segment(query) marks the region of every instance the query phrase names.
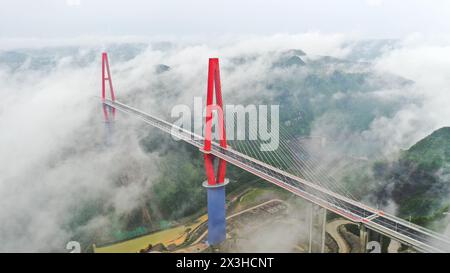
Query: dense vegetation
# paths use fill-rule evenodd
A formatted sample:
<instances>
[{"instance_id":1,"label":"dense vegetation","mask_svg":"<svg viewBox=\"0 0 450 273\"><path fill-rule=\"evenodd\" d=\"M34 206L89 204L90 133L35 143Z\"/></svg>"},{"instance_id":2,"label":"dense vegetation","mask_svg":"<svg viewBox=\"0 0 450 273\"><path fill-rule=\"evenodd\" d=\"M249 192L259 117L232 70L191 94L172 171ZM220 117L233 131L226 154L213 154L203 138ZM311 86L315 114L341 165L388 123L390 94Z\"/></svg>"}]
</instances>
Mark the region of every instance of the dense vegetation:
<instances>
[{"instance_id":1,"label":"dense vegetation","mask_svg":"<svg viewBox=\"0 0 450 273\"><path fill-rule=\"evenodd\" d=\"M411 217L414 222L423 225L431 225L434 221L444 217L449 208L449 204L448 197L450 193L450 127L444 127L434 132L414 145L406 151L403 151L398 161L392 163L380 162L374 165L374 172L375 178L388 182L381 189L378 193L380 199L392 198L399 206L398 214L402 217L407 218Z\"/></svg>"}]
</instances>

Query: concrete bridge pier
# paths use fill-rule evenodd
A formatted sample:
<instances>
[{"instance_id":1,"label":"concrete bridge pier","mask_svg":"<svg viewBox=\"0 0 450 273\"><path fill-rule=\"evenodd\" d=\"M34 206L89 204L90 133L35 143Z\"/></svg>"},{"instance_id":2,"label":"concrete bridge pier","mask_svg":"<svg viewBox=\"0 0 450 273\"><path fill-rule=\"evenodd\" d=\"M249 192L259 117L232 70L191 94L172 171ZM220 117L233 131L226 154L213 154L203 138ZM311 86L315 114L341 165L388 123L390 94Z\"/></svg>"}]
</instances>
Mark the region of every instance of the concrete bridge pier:
<instances>
[{"instance_id":1,"label":"concrete bridge pier","mask_svg":"<svg viewBox=\"0 0 450 273\"><path fill-rule=\"evenodd\" d=\"M224 183L213 185L209 185L207 181L203 182L203 186L207 189L207 199L208 221L208 237L207 241L210 246L217 246L221 243L226 240L226 211L225 186L229 183L229 179L225 179Z\"/></svg>"},{"instance_id":2,"label":"concrete bridge pier","mask_svg":"<svg viewBox=\"0 0 450 273\"><path fill-rule=\"evenodd\" d=\"M364 224L361 223L359 226L360 234L360 252L362 253L366 253L367 251L367 246L369 235L369 231Z\"/></svg>"},{"instance_id":3,"label":"concrete bridge pier","mask_svg":"<svg viewBox=\"0 0 450 273\"><path fill-rule=\"evenodd\" d=\"M326 226L326 219L327 213L326 209L322 208L321 207L311 203L309 211L309 246L308 253L325 253Z\"/></svg>"},{"instance_id":4,"label":"concrete bridge pier","mask_svg":"<svg viewBox=\"0 0 450 273\"><path fill-rule=\"evenodd\" d=\"M106 120L104 121L105 125L105 139L104 137L105 142L105 146L109 147L112 146L113 142L114 130L114 121L112 120Z\"/></svg>"}]
</instances>

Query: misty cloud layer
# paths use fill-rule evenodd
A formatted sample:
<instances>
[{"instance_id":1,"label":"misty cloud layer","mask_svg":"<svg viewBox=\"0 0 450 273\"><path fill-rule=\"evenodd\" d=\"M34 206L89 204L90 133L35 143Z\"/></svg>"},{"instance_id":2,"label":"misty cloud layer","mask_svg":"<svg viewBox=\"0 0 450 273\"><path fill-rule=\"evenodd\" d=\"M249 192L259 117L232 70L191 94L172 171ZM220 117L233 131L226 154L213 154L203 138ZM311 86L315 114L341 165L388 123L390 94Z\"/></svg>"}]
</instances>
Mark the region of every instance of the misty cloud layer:
<instances>
[{"instance_id":1,"label":"misty cloud layer","mask_svg":"<svg viewBox=\"0 0 450 273\"><path fill-rule=\"evenodd\" d=\"M36 68L31 55L15 68L0 62L0 230L0 251L64 251L65 244L74 236L74 230L96 229L110 225L110 219L99 216L74 229L68 227L81 203L101 201L104 206L118 213L125 213L134 209L147 199L153 178L158 175L157 155L144 152L138 142L146 132L141 123L118 113L113 147L104 147L104 128L98 96L100 92L100 52L111 47L83 43L79 48L74 39L75 51L61 54L43 69ZM344 59L351 54L357 40L341 35L323 35L316 32L297 35L278 35L263 37L222 39L220 45L189 42L153 43L142 42L129 56L117 46L110 54L113 82L119 99L146 111L167 118L173 105L181 103L191 105L193 96L203 96L206 90L207 58L214 56L221 57L223 97L233 103L233 95L239 94L244 101L257 94L270 92L265 85L267 78L278 76L283 77L293 72L288 69L270 74L276 53L291 49L300 49L306 52L311 60L326 55ZM344 96L365 96L376 101L391 100L398 103L398 109L389 116L380 114L371 123L369 129L359 132L345 132L345 128L331 126L333 120L325 116L316 120L313 127L313 134L337 136L343 147L365 142L377 156L394 154L408 147L434 130L449 124L450 80L450 45L414 37L397 43L395 47L386 49L370 60L372 68L380 74L390 73L412 80L413 84L401 89L382 89L368 93L348 94ZM171 68L164 72L158 70L161 64ZM244 64L236 65L235 59L247 59ZM124 176L133 183L119 183ZM54 47L45 49L49 52L58 49Z\"/></svg>"}]
</instances>

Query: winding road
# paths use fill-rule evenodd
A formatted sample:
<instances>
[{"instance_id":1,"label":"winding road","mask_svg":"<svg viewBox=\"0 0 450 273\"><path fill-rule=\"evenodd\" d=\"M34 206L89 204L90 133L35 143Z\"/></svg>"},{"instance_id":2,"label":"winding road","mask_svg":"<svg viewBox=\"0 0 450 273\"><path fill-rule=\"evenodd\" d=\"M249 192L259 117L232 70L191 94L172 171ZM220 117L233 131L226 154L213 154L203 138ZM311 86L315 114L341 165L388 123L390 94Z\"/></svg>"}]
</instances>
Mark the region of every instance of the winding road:
<instances>
[{"instance_id":1,"label":"winding road","mask_svg":"<svg viewBox=\"0 0 450 273\"><path fill-rule=\"evenodd\" d=\"M353 222L351 222L343 219L338 219L333 221L326 224L326 231L334 240L337 243L338 247L338 252L341 253L350 253L350 248L348 244L339 232L338 228L342 225L348 224Z\"/></svg>"}]
</instances>

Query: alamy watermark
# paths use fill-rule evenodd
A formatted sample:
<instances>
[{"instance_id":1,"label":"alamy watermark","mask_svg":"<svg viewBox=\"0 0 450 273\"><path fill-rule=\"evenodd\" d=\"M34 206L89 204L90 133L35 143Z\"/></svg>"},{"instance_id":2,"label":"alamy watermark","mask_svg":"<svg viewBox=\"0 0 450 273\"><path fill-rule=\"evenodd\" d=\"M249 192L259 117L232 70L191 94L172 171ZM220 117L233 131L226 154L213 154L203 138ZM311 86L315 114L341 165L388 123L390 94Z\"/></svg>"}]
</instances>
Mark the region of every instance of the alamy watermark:
<instances>
[{"instance_id":1,"label":"alamy watermark","mask_svg":"<svg viewBox=\"0 0 450 273\"><path fill-rule=\"evenodd\" d=\"M207 109L204 106L202 97L194 97L193 109L187 105L177 105L172 108L171 117L176 119L172 127L172 136L177 139L176 134L184 130L194 133L196 138L204 138L204 131L205 119L207 115L212 115L212 134L211 139L217 141L221 140L219 129L222 121L219 117L224 116L225 122L226 139L230 141L236 140L241 141L259 141L259 147L260 151L275 151L279 145L279 105L225 105L223 109L215 105Z\"/></svg>"}]
</instances>

